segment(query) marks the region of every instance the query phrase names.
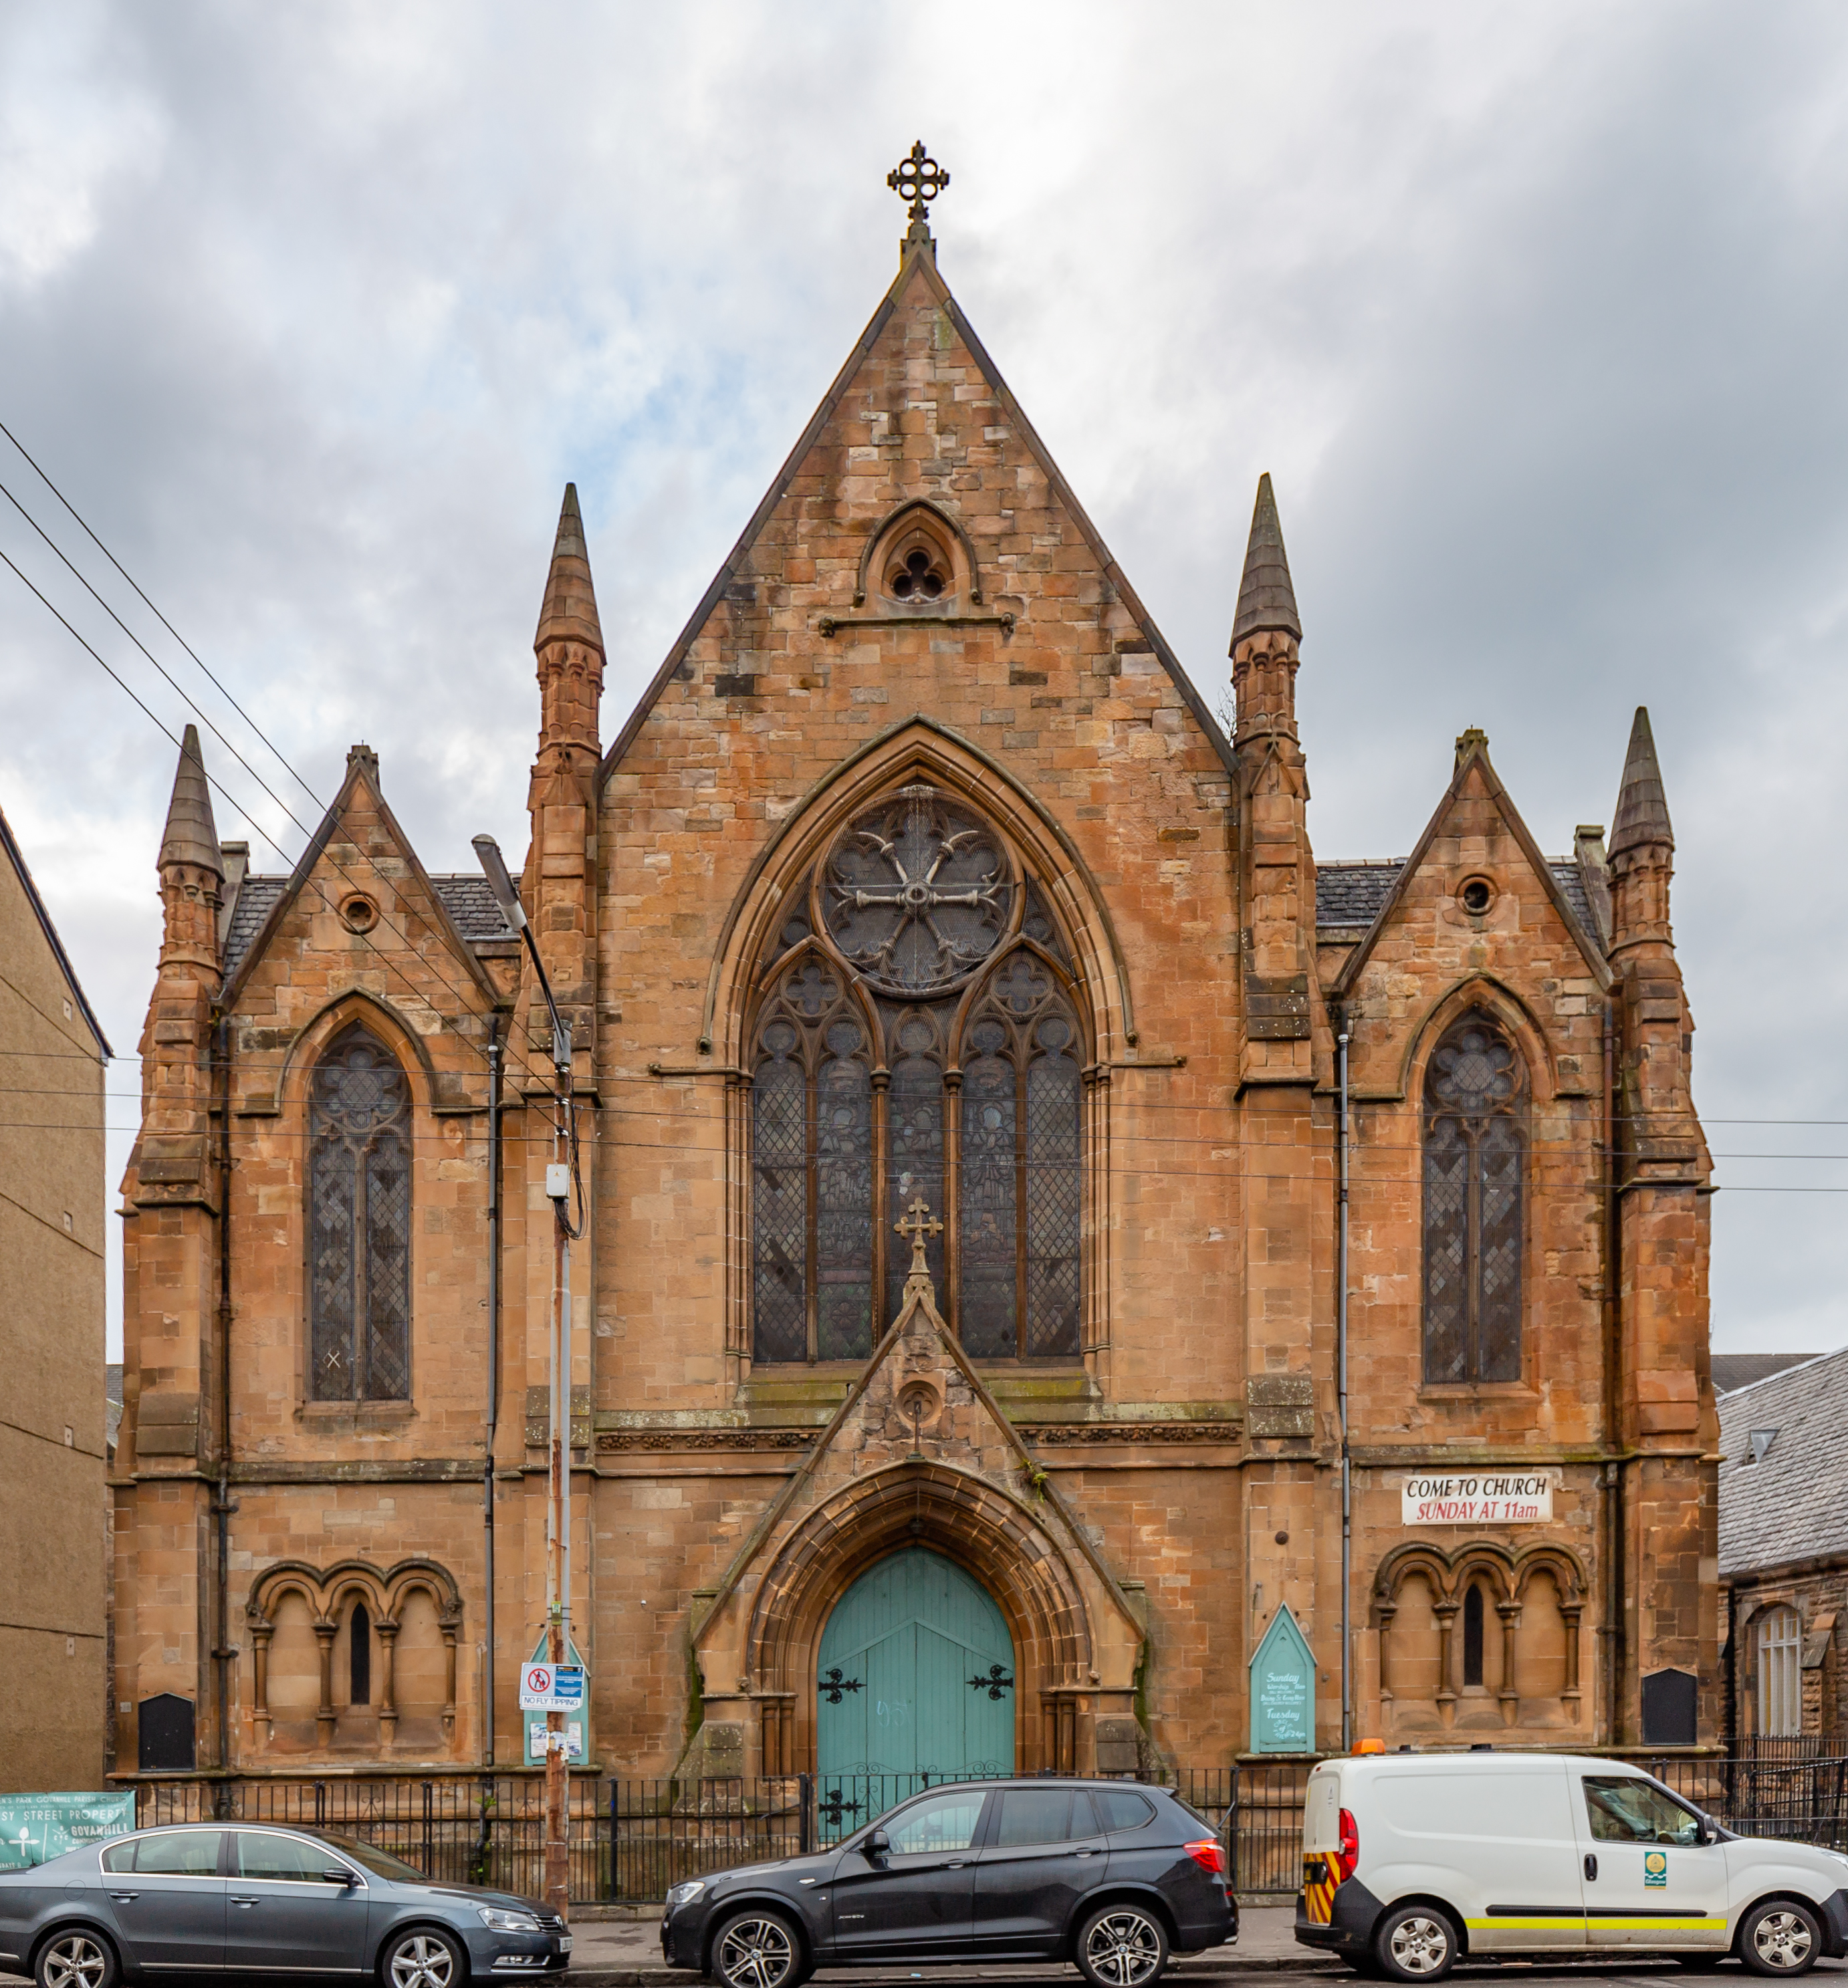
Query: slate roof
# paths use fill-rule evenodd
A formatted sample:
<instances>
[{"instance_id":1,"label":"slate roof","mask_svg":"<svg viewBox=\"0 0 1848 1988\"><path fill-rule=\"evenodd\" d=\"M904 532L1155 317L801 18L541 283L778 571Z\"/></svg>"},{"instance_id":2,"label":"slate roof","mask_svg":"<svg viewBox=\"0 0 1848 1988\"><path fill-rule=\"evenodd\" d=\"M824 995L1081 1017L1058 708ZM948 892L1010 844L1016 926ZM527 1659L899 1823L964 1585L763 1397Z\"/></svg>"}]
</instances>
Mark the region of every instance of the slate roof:
<instances>
[{"instance_id":1,"label":"slate roof","mask_svg":"<svg viewBox=\"0 0 1848 1988\"><path fill-rule=\"evenodd\" d=\"M430 881L465 939L472 944L513 939L518 937L501 914L485 876L466 874L432 876ZM235 974L268 916L287 888L289 878L280 876L252 875L245 877L233 911L225 947L225 975L227 981Z\"/></svg>"},{"instance_id":2,"label":"slate roof","mask_svg":"<svg viewBox=\"0 0 1848 1988\"><path fill-rule=\"evenodd\" d=\"M1719 1401L1721 1459L1718 1470L1720 1570L1723 1577L1786 1563L1848 1553L1848 1348L1809 1359L1775 1375L1727 1393ZM1759 1461L1747 1463L1753 1431L1775 1431L1775 1437Z\"/></svg>"},{"instance_id":3,"label":"slate roof","mask_svg":"<svg viewBox=\"0 0 1848 1988\"><path fill-rule=\"evenodd\" d=\"M1773 1354L1754 1353L1739 1354L1713 1354L1711 1363L1713 1381L1717 1394L1727 1394L1772 1377L1815 1357L1806 1353Z\"/></svg>"},{"instance_id":4,"label":"slate roof","mask_svg":"<svg viewBox=\"0 0 1848 1988\"><path fill-rule=\"evenodd\" d=\"M1404 865L1403 858L1379 860L1333 861L1317 865L1316 921L1318 928L1364 928L1371 925ZM1586 896L1582 875L1576 860L1555 861L1549 865L1565 898L1595 942L1599 936Z\"/></svg>"}]
</instances>

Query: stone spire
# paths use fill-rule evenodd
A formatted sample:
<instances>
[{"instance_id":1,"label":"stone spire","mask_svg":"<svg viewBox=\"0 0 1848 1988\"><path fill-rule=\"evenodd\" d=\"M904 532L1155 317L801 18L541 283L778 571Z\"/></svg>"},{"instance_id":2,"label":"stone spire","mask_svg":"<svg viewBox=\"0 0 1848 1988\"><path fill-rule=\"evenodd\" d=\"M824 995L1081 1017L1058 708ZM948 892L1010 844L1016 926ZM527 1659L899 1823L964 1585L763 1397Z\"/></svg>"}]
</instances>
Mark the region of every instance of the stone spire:
<instances>
[{"instance_id":1,"label":"stone spire","mask_svg":"<svg viewBox=\"0 0 1848 1988\"><path fill-rule=\"evenodd\" d=\"M575 484L567 483L534 646L541 654L549 644L560 639L580 643L603 655L604 647Z\"/></svg>"},{"instance_id":2,"label":"stone spire","mask_svg":"<svg viewBox=\"0 0 1848 1988\"><path fill-rule=\"evenodd\" d=\"M197 728L191 723L186 725L158 861L163 873L170 864L189 864L222 879L225 873Z\"/></svg>"},{"instance_id":3,"label":"stone spire","mask_svg":"<svg viewBox=\"0 0 1848 1988\"><path fill-rule=\"evenodd\" d=\"M600 760L599 710L605 657L577 491L567 485L534 644L541 698L541 725L528 796L533 838L524 876L524 901L561 1011L571 1026L577 1050L588 1052L591 1039L596 911L593 883L597 781ZM530 975L523 997L533 1046L550 1052L550 1026L536 981Z\"/></svg>"},{"instance_id":4,"label":"stone spire","mask_svg":"<svg viewBox=\"0 0 1848 1988\"><path fill-rule=\"evenodd\" d=\"M1645 845L1660 845L1673 850L1674 840L1647 707L1639 706L1635 715L1609 848L1611 859Z\"/></svg>"},{"instance_id":5,"label":"stone spire","mask_svg":"<svg viewBox=\"0 0 1848 1988\"><path fill-rule=\"evenodd\" d=\"M1268 472L1260 478L1234 620L1230 651L1236 716L1234 742L1236 748L1266 737L1297 740L1293 692L1301 630L1270 477Z\"/></svg>"},{"instance_id":6,"label":"stone spire","mask_svg":"<svg viewBox=\"0 0 1848 1988\"><path fill-rule=\"evenodd\" d=\"M1234 654L1245 637L1264 631L1283 631L1300 641L1302 632L1269 473L1260 477L1229 652Z\"/></svg>"}]
</instances>

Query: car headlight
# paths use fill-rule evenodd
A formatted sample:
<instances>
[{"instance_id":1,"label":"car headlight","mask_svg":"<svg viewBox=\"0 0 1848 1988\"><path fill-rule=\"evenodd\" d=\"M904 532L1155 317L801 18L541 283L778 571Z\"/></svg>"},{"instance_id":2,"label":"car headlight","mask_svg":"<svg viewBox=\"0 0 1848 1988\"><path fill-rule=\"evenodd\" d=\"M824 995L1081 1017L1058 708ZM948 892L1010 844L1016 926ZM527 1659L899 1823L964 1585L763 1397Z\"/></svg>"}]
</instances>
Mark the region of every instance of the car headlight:
<instances>
[{"instance_id":1,"label":"car headlight","mask_svg":"<svg viewBox=\"0 0 1848 1988\"><path fill-rule=\"evenodd\" d=\"M670 1888L666 1895L665 1902L670 1909L677 1909L698 1898L707 1889L704 1881L692 1880L681 1883Z\"/></svg>"},{"instance_id":2,"label":"car headlight","mask_svg":"<svg viewBox=\"0 0 1848 1988\"><path fill-rule=\"evenodd\" d=\"M539 1922L534 1915L526 1912L497 1908L484 1907L479 1909L482 1924L490 1929L503 1932L536 1933L540 1930Z\"/></svg>"}]
</instances>

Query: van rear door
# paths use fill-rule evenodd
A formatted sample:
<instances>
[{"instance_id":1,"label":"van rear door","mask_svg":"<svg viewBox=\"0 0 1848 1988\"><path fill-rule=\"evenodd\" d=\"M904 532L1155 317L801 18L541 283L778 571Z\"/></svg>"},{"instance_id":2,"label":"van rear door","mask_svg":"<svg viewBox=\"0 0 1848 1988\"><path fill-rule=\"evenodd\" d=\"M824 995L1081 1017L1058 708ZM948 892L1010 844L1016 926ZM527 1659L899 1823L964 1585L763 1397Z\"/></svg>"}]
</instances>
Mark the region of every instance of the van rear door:
<instances>
[{"instance_id":1,"label":"van rear door","mask_svg":"<svg viewBox=\"0 0 1848 1988\"><path fill-rule=\"evenodd\" d=\"M1509 1756L1485 1761L1385 1763L1367 1778L1382 1827L1375 1841L1365 1815L1360 1817L1360 1878L1383 1901L1422 1891L1446 1899L1464 1916L1471 1952L1582 1949L1586 1937L1578 1844L1569 1805L1570 1787L1564 1762L1555 1758Z\"/></svg>"}]
</instances>

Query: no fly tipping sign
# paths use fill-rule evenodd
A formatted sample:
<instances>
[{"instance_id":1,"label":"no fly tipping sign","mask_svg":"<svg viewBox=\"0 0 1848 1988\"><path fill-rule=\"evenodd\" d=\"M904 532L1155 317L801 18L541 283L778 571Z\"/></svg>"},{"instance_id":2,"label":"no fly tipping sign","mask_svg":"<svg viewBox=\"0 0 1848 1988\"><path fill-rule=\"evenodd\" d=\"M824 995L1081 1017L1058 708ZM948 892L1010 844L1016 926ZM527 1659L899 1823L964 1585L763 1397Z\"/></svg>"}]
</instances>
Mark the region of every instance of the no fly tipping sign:
<instances>
[{"instance_id":1,"label":"no fly tipping sign","mask_svg":"<svg viewBox=\"0 0 1848 1988\"><path fill-rule=\"evenodd\" d=\"M584 1670L580 1665L558 1665L535 1661L523 1666L520 1675L520 1706L523 1711L567 1712L581 1711L584 1703Z\"/></svg>"},{"instance_id":2,"label":"no fly tipping sign","mask_svg":"<svg viewBox=\"0 0 1848 1988\"><path fill-rule=\"evenodd\" d=\"M1432 1525L1528 1523L1552 1519L1553 1477L1550 1472L1484 1472L1464 1474L1407 1474L1402 1489L1402 1523Z\"/></svg>"}]
</instances>

